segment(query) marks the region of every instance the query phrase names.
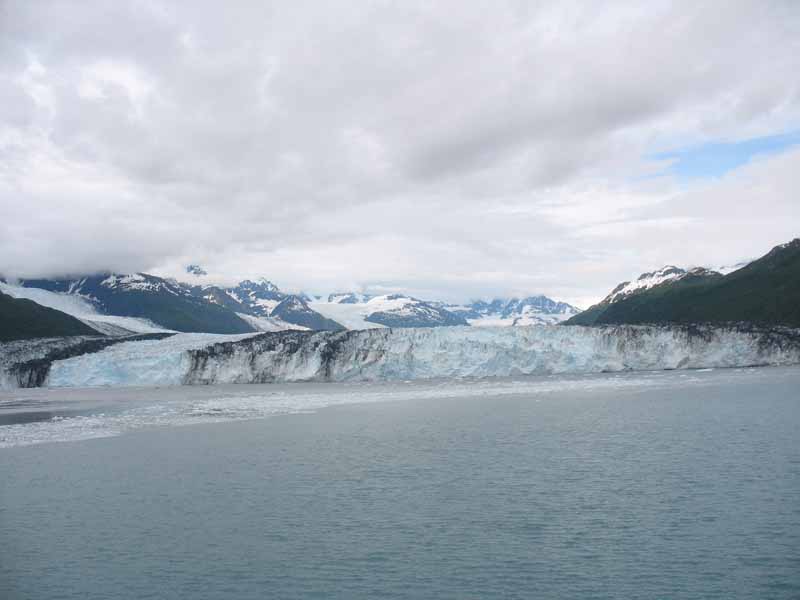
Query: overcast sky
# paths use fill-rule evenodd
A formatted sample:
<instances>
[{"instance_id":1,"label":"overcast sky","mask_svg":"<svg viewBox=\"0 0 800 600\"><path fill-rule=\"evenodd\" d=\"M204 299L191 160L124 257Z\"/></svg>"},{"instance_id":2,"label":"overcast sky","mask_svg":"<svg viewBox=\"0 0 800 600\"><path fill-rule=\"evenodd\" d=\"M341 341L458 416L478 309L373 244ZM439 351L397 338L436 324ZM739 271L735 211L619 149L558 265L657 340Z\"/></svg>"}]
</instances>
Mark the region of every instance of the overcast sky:
<instances>
[{"instance_id":1,"label":"overcast sky","mask_svg":"<svg viewBox=\"0 0 800 600\"><path fill-rule=\"evenodd\" d=\"M0 0L0 272L17 277L111 270L178 275L187 263L199 263L220 283L264 275L286 289L396 291L449 300L539 292L586 307L619 282L663 265L723 265L763 254L774 245L800 235L800 2L550 2L255 2L70 1Z\"/></svg>"}]
</instances>

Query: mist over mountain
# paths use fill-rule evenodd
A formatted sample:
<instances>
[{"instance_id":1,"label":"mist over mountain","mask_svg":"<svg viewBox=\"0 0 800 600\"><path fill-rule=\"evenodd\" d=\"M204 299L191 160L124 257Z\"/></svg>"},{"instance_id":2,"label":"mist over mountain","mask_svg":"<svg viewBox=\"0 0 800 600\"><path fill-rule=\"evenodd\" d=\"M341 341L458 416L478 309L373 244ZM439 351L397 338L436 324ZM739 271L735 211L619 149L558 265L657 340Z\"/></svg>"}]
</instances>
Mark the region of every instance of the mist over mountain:
<instances>
[{"instance_id":1,"label":"mist over mountain","mask_svg":"<svg viewBox=\"0 0 800 600\"><path fill-rule=\"evenodd\" d=\"M427 301L403 294L370 295L357 292L332 293L325 296L285 292L266 278L248 279L229 287L208 283L185 282L144 273L122 274L105 273L69 278L45 279L29 279L0 284L9 295L29 299L76 317L96 332L113 335L167 331L237 334L258 331L278 331L288 329L330 330L393 327L506 326L557 323L578 312L575 307L540 296L521 299L496 299L490 302L478 301L463 305L455 305L435 300ZM187 276L209 281L208 273L197 265L189 265Z\"/></svg>"},{"instance_id":2,"label":"mist over mountain","mask_svg":"<svg viewBox=\"0 0 800 600\"><path fill-rule=\"evenodd\" d=\"M247 279L228 287L207 282L212 278L200 265L187 267L186 277L202 279L203 283L185 282L144 273L122 274L105 273L72 278L12 280L0 284L5 295L32 301L74 317L97 333L112 335L169 331L231 334L292 329L324 330L461 326L484 327L568 324L588 325L638 323L742 322L798 326L800 297L797 287L800 240L796 240L777 246L761 259L717 269L703 267L683 268L671 264L619 284L600 302L583 311L571 304L542 295L476 300L462 304L421 299L405 294L372 294L354 290L320 294L286 292L266 278Z\"/></svg>"}]
</instances>

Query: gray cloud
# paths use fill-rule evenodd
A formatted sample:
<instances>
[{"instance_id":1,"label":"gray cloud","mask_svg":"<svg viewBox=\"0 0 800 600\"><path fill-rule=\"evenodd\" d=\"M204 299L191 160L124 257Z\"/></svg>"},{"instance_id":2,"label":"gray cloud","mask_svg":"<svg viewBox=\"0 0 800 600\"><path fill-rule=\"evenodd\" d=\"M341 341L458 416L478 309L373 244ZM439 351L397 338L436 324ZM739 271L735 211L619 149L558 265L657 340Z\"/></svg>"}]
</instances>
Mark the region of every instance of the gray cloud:
<instances>
[{"instance_id":1,"label":"gray cloud","mask_svg":"<svg viewBox=\"0 0 800 600\"><path fill-rule=\"evenodd\" d=\"M800 223L789 206L800 156L794 152L749 166L744 187L739 174L686 187L664 177L643 179L658 168L645 158L660 150L711 140L745 138L800 127L800 11L794 2L720 2L578 3L538 6L528 3L232 3L223 10L212 2L6 2L0 8L0 272L25 276L103 269L179 272L182 263L200 262L221 280L263 274L288 287L401 289L457 299L475 294L546 292L586 304L620 280L666 262L730 261L788 238ZM758 232L747 229L757 204Z\"/></svg>"}]
</instances>

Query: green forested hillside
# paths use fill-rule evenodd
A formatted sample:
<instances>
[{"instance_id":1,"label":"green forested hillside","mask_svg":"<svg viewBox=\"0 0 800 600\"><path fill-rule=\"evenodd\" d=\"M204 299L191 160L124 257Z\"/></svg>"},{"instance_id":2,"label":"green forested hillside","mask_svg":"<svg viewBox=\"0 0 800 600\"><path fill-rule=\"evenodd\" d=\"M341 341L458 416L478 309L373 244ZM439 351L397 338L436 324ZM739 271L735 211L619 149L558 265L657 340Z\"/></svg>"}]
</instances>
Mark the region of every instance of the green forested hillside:
<instances>
[{"instance_id":1,"label":"green forested hillside","mask_svg":"<svg viewBox=\"0 0 800 600\"><path fill-rule=\"evenodd\" d=\"M688 277L635 293L613 302L604 301L573 317L566 324L595 324L745 321L755 323L800 326L800 238L774 248L765 256L734 272L722 277Z\"/></svg>"},{"instance_id":2,"label":"green forested hillside","mask_svg":"<svg viewBox=\"0 0 800 600\"><path fill-rule=\"evenodd\" d=\"M34 338L79 335L102 335L77 319L60 311L42 306L30 300L24 299L17 299L0 292L0 341L5 341Z\"/></svg>"},{"instance_id":3,"label":"green forested hillside","mask_svg":"<svg viewBox=\"0 0 800 600\"><path fill-rule=\"evenodd\" d=\"M171 330L185 332L199 332L229 334L248 333L255 330L228 307L212 303L202 297L202 291L174 281L143 273L121 276L104 273L69 279L33 279L24 281L25 287L39 288L54 292L77 294L93 299L105 314L143 318Z\"/></svg>"}]
</instances>

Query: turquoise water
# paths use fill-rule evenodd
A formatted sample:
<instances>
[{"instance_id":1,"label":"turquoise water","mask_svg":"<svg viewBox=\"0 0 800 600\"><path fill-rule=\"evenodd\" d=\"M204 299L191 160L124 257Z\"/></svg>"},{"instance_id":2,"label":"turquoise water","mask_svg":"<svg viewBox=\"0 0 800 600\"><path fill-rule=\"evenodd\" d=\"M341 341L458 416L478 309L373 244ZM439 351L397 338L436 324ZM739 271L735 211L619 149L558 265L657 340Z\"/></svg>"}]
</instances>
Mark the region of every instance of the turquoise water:
<instances>
[{"instance_id":1,"label":"turquoise water","mask_svg":"<svg viewBox=\"0 0 800 600\"><path fill-rule=\"evenodd\" d=\"M151 390L34 391L0 396L0 573L0 598L195 598L800 598L800 369L754 369L727 371L383 385L252 386Z\"/></svg>"}]
</instances>

